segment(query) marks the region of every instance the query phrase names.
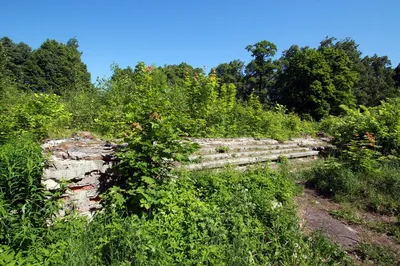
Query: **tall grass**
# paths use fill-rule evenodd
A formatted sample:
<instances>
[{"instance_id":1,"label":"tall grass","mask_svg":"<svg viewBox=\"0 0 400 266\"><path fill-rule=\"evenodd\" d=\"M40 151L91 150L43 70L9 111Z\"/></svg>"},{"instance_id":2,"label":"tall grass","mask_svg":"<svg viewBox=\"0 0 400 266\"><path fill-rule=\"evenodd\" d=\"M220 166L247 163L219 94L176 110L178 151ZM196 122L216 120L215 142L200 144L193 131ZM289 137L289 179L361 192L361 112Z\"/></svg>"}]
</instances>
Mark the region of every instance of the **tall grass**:
<instances>
[{"instance_id":1,"label":"tall grass","mask_svg":"<svg viewBox=\"0 0 400 266\"><path fill-rule=\"evenodd\" d=\"M41 184L43 161L41 148L37 142L33 141L31 137L26 135L8 142L0 147L0 243L18 249L25 249L39 238L46 233L46 223L52 216L56 208L54 199L59 195L57 194L51 195L49 192L45 191Z\"/></svg>"},{"instance_id":2,"label":"tall grass","mask_svg":"<svg viewBox=\"0 0 400 266\"><path fill-rule=\"evenodd\" d=\"M321 192L340 202L349 202L355 204L363 209L380 213L397 215L400 214L400 167L396 164L382 163L371 171L365 171L357 167L352 168L344 162L338 159L330 158L317 164L310 171L305 171L303 177L307 180L309 185L317 189Z\"/></svg>"}]
</instances>

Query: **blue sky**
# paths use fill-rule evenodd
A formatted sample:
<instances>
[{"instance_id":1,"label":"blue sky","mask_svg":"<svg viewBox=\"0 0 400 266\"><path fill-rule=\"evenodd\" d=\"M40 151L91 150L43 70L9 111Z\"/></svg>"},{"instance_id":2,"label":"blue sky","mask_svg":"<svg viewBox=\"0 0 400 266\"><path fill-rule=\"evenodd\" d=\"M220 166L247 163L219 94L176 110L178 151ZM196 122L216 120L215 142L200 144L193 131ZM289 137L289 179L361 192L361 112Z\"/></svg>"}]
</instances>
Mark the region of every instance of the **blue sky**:
<instances>
[{"instance_id":1,"label":"blue sky","mask_svg":"<svg viewBox=\"0 0 400 266\"><path fill-rule=\"evenodd\" d=\"M16 42L25 42L33 48L38 48L45 39L54 39L65 43L72 37L76 37L83 53L82 59L86 63L94 81L97 76L107 77L111 74L110 65L115 62L122 67L135 66L138 61L157 65L187 63L197 67L207 66L207 70L222 63L238 59L248 62L252 59L244 47L262 40L267 40L276 44L279 50L278 55L293 44L315 47L328 35L340 39L351 37L357 42L364 55L387 55L395 68L400 62L399 0L338 0L334 1L322 0L311 0L239 1L235 0L209 1L174 0L166 1L141 1L63 0L21 0L19 1L3 1L0 19L0 37L8 36Z\"/></svg>"}]
</instances>

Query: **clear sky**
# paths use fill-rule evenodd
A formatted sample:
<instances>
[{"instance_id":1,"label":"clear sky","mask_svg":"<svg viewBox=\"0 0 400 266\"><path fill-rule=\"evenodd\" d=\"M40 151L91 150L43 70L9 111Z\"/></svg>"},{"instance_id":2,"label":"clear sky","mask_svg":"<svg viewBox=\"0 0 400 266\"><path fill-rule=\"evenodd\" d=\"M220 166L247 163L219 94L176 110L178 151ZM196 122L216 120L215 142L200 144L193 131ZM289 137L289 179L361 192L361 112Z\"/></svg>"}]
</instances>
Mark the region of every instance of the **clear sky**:
<instances>
[{"instance_id":1,"label":"clear sky","mask_svg":"<svg viewBox=\"0 0 400 266\"><path fill-rule=\"evenodd\" d=\"M172 0L132 1L122 0L106 1L98 0L37 0L3 1L1 5L0 28L0 37L7 36L17 42L24 42L36 49L47 39L53 39L65 43L72 37L76 37L83 53L82 59L86 63L94 81L97 76L111 76L110 65L116 63L123 67L130 66L134 67L138 61L157 65L187 63L197 67L207 66L207 70L222 63L238 59L249 62L251 57L244 47L262 40L267 40L276 44L279 50L278 55L293 44L315 47L327 36L339 38L351 37L358 43L363 55L387 55L395 68L400 62L400 32L399 28L400 8L400 0L299 0L251 1L224 0L218 1Z\"/></svg>"}]
</instances>

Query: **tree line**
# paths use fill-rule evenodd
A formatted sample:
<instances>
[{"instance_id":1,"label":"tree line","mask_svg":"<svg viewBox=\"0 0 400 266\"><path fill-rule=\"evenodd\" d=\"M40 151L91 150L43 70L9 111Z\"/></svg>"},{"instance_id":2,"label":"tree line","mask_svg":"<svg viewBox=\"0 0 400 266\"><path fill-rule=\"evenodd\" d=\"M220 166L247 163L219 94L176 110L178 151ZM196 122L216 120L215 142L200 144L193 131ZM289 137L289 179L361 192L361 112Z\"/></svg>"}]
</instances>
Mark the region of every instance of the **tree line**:
<instances>
[{"instance_id":1,"label":"tree line","mask_svg":"<svg viewBox=\"0 0 400 266\"><path fill-rule=\"evenodd\" d=\"M265 40L246 47L247 52L251 53L252 59L248 64L237 59L227 63L222 63L211 70L208 76L215 74L221 85L234 85L236 99L242 102L247 102L251 95L256 95L266 109L270 109L277 104L284 105L290 111L297 113L302 117L318 120L328 115L339 115L342 111L339 105L345 105L352 108L358 105L371 106L378 106L382 100L399 96L400 78L400 63L396 68L392 67L391 62L387 56L363 56L358 44L352 39L348 38L341 40L327 37L315 48L293 45L282 53L281 57L276 58L277 46L273 43ZM69 93L95 89L86 65L82 61L77 38L72 38L65 45L55 40L46 40L37 50L24 43L14 43L9 37L3 37L0 41L0 79L14 83L21 90L51 93L62 95ZM195 78L205 74L203 69L193 67L185 62L178 65L165 65L161 67L150 67L158 70L167 84L171 86L182 86L185 82L185 78L189 75ZM136 71L131 68L121 69L117 69L110 80L115 80L124 75L131 75Z\"/></svg>"}]
</instances>

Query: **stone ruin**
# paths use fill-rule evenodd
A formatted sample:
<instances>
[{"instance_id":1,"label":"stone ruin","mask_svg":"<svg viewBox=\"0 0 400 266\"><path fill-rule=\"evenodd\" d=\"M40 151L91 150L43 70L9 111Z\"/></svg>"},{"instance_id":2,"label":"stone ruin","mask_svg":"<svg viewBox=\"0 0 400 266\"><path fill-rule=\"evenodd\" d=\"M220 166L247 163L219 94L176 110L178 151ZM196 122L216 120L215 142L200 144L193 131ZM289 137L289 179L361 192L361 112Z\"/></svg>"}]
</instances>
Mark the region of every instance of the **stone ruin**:
<instances>
[{"instance_id":1,"label":"stone ruin","mask_svg":"<svg viewBox=\"0 0 400 266\"><path fill-rule=\"evenodd\" d=\"M110 185L111 180L118 176L113 170L113 166L118 163L115 153L118 147L116 144L94 138L91 134L83 132L86 134L77 134L74 138L57 140L48 140L42 146L46 159L46 166L43 171L42 183L48 190L53 191L59 189L62 183L66 181L68 189L62 197L64 201L64 206L60 215L64 215L65 211L76 209L79 212L85 215L90 215L102 208L100 196ZM200 150L195 154L191 156L192 163L182 166L190 170L198 170L222 168L228 165L233 165L240 169L244 169L249 165L259 163L272 163L279 160L280 156L284 156L292 160L307 160L314 159L318 156L319 152L329 145L325 140L310 138L301 138L283 142L270 139L238 138L234 139L197 139L191 138L190 140L200 145Z\"/></svg>"},{"instance_id":2,"label":"stone ruin","mask_svg":"<svg viewBox=\"0 0 400 266\"><path fill-rule=\"evenodd\" d=\"M62 196L64 204L63 212L74 209L83 214L90 214L97 210L101 209L100 199L99 194L106 190L107 181L113 174L112 168L116 163L115 152L117 145L104 141L87 138L76 137L71 139L53 140L47 141L42 145L46 158L46 166L43 172L42 183L48 190L53 191L60 188L60 183L67 182L67 192Z\"/></svg>"}]
</instances>

